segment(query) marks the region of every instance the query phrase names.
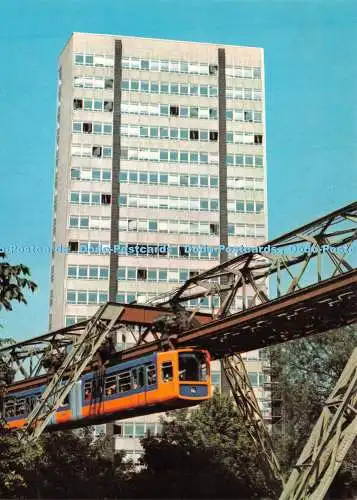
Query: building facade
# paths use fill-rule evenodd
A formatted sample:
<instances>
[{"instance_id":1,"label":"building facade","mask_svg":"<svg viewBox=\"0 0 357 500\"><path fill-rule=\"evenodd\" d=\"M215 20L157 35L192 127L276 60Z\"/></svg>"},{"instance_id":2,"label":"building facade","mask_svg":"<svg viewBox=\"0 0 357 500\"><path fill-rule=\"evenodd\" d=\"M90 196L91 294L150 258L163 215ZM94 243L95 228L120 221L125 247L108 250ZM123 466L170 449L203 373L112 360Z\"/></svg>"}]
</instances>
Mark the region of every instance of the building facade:
<instances>
[{"instance_id":1,"label":"building facade","mask_svg":"<svg viewBox=\"0 0 357 500\"><path fill-rule=\"evenodd\" d=\"M262 243L267 237L264 89L264 58L262 49L255 48L115 36L74 33L60 55L58 93L56 171L55 180L50 311L50 328L61 328L93 315L100 304L110 300L142 303L159 294L176 287L190 277L215 265L227 255L212 253L206 248L193 252L186 246L255 245ZM156 415L118 423L116 427L116 447L127 449L134 458L140 453L139 438L149 429L159 431ZM269 394L264 390L263 362L258 351L246 356L248 371L266 417L270 414ZM200 305L202 311L210 311L219 304L206 299ZM212 377L215 385L220 386L219 364L214 364ZM117 338L121 348L133 341L128 334ZM242 304L238 300L235 306L238 311Z\"/></svg>"}]
</instances>

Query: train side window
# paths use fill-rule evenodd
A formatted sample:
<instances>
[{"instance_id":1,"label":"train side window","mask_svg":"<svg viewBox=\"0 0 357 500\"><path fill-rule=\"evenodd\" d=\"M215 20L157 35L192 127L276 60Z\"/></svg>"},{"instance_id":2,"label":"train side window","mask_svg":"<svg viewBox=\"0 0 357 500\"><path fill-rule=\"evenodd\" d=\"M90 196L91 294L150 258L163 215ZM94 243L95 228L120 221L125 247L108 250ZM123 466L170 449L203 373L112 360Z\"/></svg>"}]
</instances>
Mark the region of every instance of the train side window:
<instances>
[{"instance_id":1,"label":"train side window","mask_svg":"<svg viewBox=\"0 0 357 500\"><path fill-rule=\"evenodd\" d=\"M110 375L112 376L107 376L105 380L105 394L106 396L110 396L113 394L117 392L117 379L116 375Z\"/></svg>"},{"instance_id":2,"label":"train side window","mask_svg":"<svg viewBox=\"0 0 357 500\"><path fill-rule=\"evenodd\" d=\"M138 370L138 375L139 387L144 387L145 385L145 378L144 367L140 367Z\"/></svg>"},{"instance_id":3,"label":"train side window","mask_svg":"<svg viewBox=\"0 0 357 500\"><path fill-rule=\"evenodd\" d=\"M118 377L119 381L119 392L125 392L130 390L131 388L131 373L130 371L127 371L119 373Z\"/></svg>"},{"instance_id":4,"label":"train side window","mask_svg":"<svg viewBox=\"0 0 357 500\"><path fill-rule=\"evenodd\" d=\"M173 369L172 362L170 361L168 362L164 362L162 365L162 377L164 382L172 381L173 379Z\"/></svg>"},{"instance_id":5,"label":"train side window","mask_svg":"<svg viewBox=\"0 0 357 500\"><path fill-rule=\"evenodd\" d=\"M138 373L136 368L132 369L132 387L133 389L137 389L138 387Z\"/></svg>"},{"instance_id":6,"label":"train side window","mask_svg":"<svg viewBox=\"0 0 357 500\"><path fill-rule=\"evenodd\" d=\"M9 399L11 400L7 400L5 404L5 417L6 417L10 418L15 416L15 400L13 399Z\"/></svg>"},{"instance_id":7,"label":"train side window","mask_svg":"<svg viewBox=\"0 0 357 500\"><path fill-rule=\"evenodd\" d=\"M88 380L90 381L86 381L84 385L84 399L87 400L91 399L92 393L92 380Z\"/></svg>"},{"instance_id":8,"label":"train side window","mask_svg":"<svg viewBox=\"0 0 357 500\"><path fill-rule=\"evenodd\" d=\"M40 399L40 395L39 394L35 395L26 397L26 413L30 414L39 400Z\"/></svg>"},{"instance_id":9,"label":"train side window","mask_svg":"<svg viewBox=\"0 0 357 500\"><path fill-rule=\"evenodd\" d=\"M24 415L25 413L25 399L23 398L16 400L15 412L16 416Z\"/></svg>"},{"instance_id":10,"label":"train side window","mask_svg":"<svg viewBox=\"0 0 357 500\"><path fill-rule=\"evenodd\" d=\"M148 385L154 385L156 382L156 369L154 364L151 364L147 366L147 381Z\"/></svg>"}]
</instances>

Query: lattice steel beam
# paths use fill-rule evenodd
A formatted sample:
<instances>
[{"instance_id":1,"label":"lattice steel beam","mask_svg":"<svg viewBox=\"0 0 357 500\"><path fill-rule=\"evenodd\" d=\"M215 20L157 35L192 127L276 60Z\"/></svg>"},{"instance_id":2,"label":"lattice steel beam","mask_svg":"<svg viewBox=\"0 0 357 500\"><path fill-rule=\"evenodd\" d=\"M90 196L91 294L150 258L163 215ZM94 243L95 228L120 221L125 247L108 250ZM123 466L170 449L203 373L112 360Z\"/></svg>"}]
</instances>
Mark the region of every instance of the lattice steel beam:
<instances>
[{"instance_id":1,"label":"lattice steel beam","mask_svg":"<svg viewBox=\"0 0 357 500\"><path fill-rule=\"evenodd\" d=\"M150 300L149 304L159 305L184 303L192 299L201 299L208 296L222 298L218 313L218 317L256 305L268 300L272 300L319 282L350 271L355 268L356 254L351 247L357 240L357 201L278 238L257 246L250 252L244 253L188 280L180 287L170 292L162 294ZM270 279L269 294L264 289L267 277Z\"/></svg>"},{"instance_id":2,"label":"lattice steel beam","mask_svg":"<svg viewBox=\"0 0 357 500\"><path fill-rule=\"evenodd\" d=\"M279 500L323 500L344 458L357 435L357 348L355 348L341 376L325 404L321 414L303 450Z\"/></svg>"},{"instance_id":3,"label":"lattice steel beam","mask_svg":"<svg viewBox=\"0 0 357 500\"><path fill-rule=\"evenodd\" d=\"M271 437L266 425L248 375L243 359L239 354L223 358L223 367L239 412L243 419L255 447L262 455L274 478L283 482L283 477L280 465L277 457L275 453Z\"/></svg>"},{"instance_id":4,"label":"lattice steel beam","mask_svg":"<svg viewBox=\"0 0 357 500\"><path fill-rule=\"evenodd\" d=\"M24 427L21 431L20 438L30 442L35 441L41 434L54 415L58 407L63 403L65 398L69 393L103 342L108 338L124 309L115 307L109 304L106 304L99 309L94 317L89 321L83 334L73 346L59 369L55 373L38 403L30 414Z\"/></svg>"}]
</instances>

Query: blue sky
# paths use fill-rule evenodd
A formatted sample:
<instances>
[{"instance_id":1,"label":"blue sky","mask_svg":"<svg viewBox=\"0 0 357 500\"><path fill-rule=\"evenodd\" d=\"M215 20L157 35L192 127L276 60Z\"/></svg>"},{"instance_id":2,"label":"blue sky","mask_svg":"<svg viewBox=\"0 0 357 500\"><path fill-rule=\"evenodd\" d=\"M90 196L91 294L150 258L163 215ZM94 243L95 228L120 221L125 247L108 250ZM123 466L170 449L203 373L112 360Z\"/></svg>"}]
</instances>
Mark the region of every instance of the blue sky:
<instances>
[{"instance_id":1,"label":"blue sky","mask_svg":"<svg viewBox=\"0 0 357 500\"><path fill-rule=\"evenodd\" d=\"M267 136L269 238L274 237L355 200L357 189L357 92L357 67L355 54L357 42L357 6L354 1L324 0L250 0L246 1L234 0L130 0L22 0L18 2L4 2L0 35L1 74L0 87L0 195L0 209L1 245L49 245L51 240L52 195L55 147L55 129L57 62L58 55L72 32L103 33L255 46L265 48ZM16 306L13 313L2 313L0 320L4 327L2 335L18 339L39 334L47 330L50 263L49 255L16 255L10 256L13 263L23 262L31 267L33 279L39 284L39 291L29 299L29 306Z\"/></svg>"}]
</instances>

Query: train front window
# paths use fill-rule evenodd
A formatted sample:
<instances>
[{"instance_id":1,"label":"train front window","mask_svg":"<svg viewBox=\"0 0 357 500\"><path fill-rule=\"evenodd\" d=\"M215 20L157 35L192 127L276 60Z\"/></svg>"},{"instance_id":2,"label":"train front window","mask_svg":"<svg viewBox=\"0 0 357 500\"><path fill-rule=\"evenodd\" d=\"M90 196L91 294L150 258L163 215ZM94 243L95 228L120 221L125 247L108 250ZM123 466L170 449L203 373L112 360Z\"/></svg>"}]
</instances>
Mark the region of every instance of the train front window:
<instances>
[{"instance_id":1,"label":"train front window","mask_svg":"<svg viewBox=\"0 0 357 500\"><path fill-rule=\"evenodd\" d=\"M204 354L200 352L188 352L184 353L179 353L179 381L206 381L208 374L207 366L207 362L206 358Z\"/></svg>"}]
</instances>

